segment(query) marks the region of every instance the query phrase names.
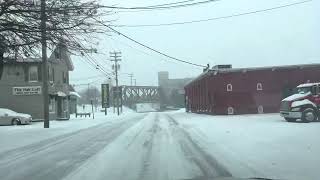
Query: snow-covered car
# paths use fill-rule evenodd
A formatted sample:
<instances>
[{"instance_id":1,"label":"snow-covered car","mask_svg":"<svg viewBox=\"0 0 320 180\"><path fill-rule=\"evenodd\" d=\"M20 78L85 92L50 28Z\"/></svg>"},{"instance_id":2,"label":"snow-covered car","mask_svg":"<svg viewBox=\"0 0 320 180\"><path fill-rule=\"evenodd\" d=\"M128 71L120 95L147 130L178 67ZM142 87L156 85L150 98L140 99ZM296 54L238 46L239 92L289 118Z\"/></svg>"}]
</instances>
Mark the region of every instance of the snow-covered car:
<instances>
[{"instance_id":1,"label":"snow-covered car","mask_svg":"<svg viewBox=\"0 0 320 180\"><path fill-rule=\"evenodd\" d=\"M32 120L32 116L28 114L19 113L9 109L1 108L0 109L0 125L14 125L27 124L31 124Z\"/></svg>"}]
</instances>

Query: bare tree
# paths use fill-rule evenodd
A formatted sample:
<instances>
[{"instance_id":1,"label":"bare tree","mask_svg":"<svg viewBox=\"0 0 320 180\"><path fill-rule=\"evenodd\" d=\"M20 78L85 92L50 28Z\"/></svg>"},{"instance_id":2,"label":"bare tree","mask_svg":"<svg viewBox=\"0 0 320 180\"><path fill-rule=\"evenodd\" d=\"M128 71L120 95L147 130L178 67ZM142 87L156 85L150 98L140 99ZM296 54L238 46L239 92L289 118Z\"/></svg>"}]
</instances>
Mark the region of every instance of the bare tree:
<instances>
[{"instance_id":1,"label":"bare tree","mask_svg":"<svg viewBox=\"0 0 320 180\"><path fill-rule=\"evenodd\" d=\"M111 13L110 11L103 11L96 0L46 0L47 10L46 9L47 20L47 37L48 48L54 48L58 43L62 43L67 46L70 51L77 54L82 54L97 51L92 46L97 42L96 35L99 33L105 33L105 31L96 20ZM0 77L1 77L4 59L10 59L18 54L25 57L34 56L39 55L41 35L40 22L40 0L0 0Z\"/></svg>"},{"instance_id":2,"label":"bare tree","mask_svg":"<svg viewBox=\"0 0 320 180\"><path fill-rule=\"evenodd\" d=\"M90 104L92 99L95 105L96 104L101 100L101 95L100 91L97 87L93 86L92 86L88 89L84 89L79 92L79 93L81 97L78 102L80 104Z\"/></svg>"}]
</instances>

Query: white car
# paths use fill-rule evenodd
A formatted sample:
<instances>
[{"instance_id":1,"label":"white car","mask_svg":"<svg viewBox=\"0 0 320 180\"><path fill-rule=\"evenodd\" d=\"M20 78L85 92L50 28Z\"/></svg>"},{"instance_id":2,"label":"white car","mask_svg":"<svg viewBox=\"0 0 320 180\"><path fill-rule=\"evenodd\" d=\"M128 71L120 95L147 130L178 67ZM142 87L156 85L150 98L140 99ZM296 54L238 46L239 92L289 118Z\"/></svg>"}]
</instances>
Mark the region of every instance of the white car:
<instances>
[{"instance_id":1,"label":"white car","mask_svg":"<svg viewBox=\"0 0 320 180\"><path fill-rule=\"evenodd\" d=\"M0 125L17 125L26 124L30 124L32 123L32 119L31 115L28 114L18 113L9 109L1 108L0 109Z\"/></svg>"}]
</instances>

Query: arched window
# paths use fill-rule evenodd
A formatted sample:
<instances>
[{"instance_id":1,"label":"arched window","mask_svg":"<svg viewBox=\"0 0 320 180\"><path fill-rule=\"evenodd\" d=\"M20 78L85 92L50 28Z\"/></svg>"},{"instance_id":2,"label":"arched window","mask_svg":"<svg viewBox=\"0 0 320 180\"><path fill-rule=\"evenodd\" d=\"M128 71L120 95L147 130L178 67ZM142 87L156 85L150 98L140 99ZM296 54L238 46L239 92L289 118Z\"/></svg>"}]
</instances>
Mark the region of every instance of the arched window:
<instances>
[{"instance_id":1,"label":"arched window","mask_svg":"<svg viewBox=\"0 0 320 180\"><path fill-rule=\"evenodd\" d=\"M232 107L228 107L227 112L228 110L228 115L230 115L234 114L234 109Z\"/></svg>"},{"instance_id":2,"label":"arched window","mask_svg":"<svg viewBox=\"0 0 320 180\"><path fill-rule=\"evenodd\" d=\"M264 106L260 105L258 107L258 113L260 114L264 113L263 107Z\"/></svg>"},{"instance_id":3,"label":"arched window","mask_svg":"<svg viewBox=\"0 0 320 180\"><path fill-rule=\"evenodd\" d=\"M232 91L232 84L227 84L227 91Z\"/></svg>"},{"instance_id":4,"label":"arched window","mask_svg":"<svg viewBox=\"0 0 320 180\"><path fill-rule=\"evenodd\" d=\"M263 90L262 83L257 83L257 90L259 91Z\"/></svg>"}]
</instances>

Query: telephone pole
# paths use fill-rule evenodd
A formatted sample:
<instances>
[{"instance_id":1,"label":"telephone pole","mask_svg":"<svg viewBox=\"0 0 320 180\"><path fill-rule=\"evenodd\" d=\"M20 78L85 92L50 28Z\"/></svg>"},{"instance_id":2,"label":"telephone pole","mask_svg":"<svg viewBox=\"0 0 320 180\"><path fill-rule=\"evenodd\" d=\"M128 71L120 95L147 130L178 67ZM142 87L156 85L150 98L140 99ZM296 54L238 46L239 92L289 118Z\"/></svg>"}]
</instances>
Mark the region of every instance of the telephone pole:
<instances>
[{"instance_id":1,"label":"telephone pole","mask_svg":"<svg viewBox=\"0 0 320 180\"><path fill-rule=\"evenodd\" d=\"M42 64L43 68L42 72L43 86L42 84L43 102L44 124L44 128L49 128L49 102L48 83L48 77L47 72L48 74L47 59L47 52L46 29L46 0L41 0L41 35L42 55Z\"/></svg>"},{"instance_id":2,"label":"telephone pole","mask_svg":"<svg viewBox=\"0 0 320 180\"><path fill-rule=\"evenodd\" d=\"M119 52L113 51L115 52L110 52L110 56L111 60L112 61L114 62L114 66L113 68L115 72L116 88L116 92L113 94L117 94L115 95L116 99L117 112L118 116L120 115L119 108L119 99L120 93L118 85L118 69L120 68L120 64L119 66L118 61L121 61L121 52Z\"/></svg>"}]
</instances>

